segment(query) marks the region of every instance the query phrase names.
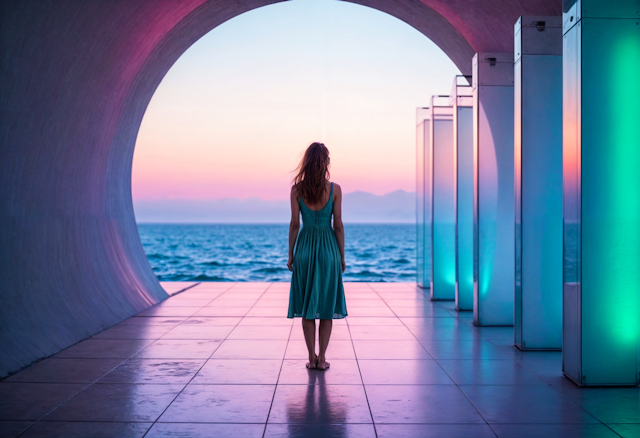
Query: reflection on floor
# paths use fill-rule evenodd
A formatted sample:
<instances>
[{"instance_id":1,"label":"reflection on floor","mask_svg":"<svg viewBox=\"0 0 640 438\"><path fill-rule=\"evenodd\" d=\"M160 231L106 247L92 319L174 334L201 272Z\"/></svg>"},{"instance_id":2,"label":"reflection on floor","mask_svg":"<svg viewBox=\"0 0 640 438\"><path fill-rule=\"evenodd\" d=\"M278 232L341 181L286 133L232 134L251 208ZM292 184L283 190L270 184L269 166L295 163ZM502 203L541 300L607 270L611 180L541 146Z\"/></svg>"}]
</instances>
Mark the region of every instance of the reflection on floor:
<instances>
[{"instance_id":1,"label":"reflection on floor","mask_svg":"<svg viewBox=\"0 0 640 438\"><path fill-rule=\"evenodd\" d=\"M331 369L325 372L305 370L306 352L299 321L287 320L288 283L201 283L175 295L158 305L0 382L0 436L131 437L187 436L192 437L496 437L640 437L640 389L579 389L561 376L561 352L519 352L513 348L511 328L474 328L471 312L456 312L452 302L431 302L414 284L345 283L349 318L336 322L328 353ZM171 294L194 284L176 283L164 285Z\"/></svg>"}]
</instances>

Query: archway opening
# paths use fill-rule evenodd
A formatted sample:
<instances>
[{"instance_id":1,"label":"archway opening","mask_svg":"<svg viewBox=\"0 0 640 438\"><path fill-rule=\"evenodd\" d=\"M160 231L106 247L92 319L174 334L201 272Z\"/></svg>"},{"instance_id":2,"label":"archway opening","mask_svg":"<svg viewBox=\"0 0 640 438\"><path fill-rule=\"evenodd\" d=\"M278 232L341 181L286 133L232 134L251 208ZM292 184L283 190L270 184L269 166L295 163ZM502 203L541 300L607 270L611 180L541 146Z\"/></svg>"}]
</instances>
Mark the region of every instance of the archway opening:
<instances>
[{"instance_id":1,"label":"archway opening","mask_svg":"<svg viewBox=\"0 0 640 438\"><path fill-rule=\"evenodd\" d=\"M415 108L428 102L432 94L446 94L458 69L442 50L411 26L383 12L350 3L316 0L275 4L247 12L215 28L189 48L171 68L152 98L138 133L133 168L132 191L140 235L151 266L161 281L287 281L286 256L290 179L305 146L316 139L325 142L332 152L332 180L339 182L345 193L344 216L347 232L347 281L414 281L416 268L415 231Z\"/></svg>"}]
</instances>

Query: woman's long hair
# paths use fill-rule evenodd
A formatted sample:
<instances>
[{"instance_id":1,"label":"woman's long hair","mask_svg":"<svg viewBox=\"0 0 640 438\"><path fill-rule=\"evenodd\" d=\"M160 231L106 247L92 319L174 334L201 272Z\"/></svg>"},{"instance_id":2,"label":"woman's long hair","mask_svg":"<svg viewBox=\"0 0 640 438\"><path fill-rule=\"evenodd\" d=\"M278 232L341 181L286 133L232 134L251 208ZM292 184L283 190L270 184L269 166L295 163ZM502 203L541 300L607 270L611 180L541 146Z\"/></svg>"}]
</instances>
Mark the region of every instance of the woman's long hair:
<instances>
[{"instance_id":1,"label":"woman's long hair","mask_svg":"<svg viewBox=\"0 0 640 438\"><path fill-rule=\"evenodd\" d=\"M294 179L293 182L297 189L300 196L308 203L314 204L321 200L326 188L326 182L330 177L329 168L330 164L329 151L323 143L313 142L307 149L301 161L296 170L297 174Z\"/></svg>"}]
</instances>

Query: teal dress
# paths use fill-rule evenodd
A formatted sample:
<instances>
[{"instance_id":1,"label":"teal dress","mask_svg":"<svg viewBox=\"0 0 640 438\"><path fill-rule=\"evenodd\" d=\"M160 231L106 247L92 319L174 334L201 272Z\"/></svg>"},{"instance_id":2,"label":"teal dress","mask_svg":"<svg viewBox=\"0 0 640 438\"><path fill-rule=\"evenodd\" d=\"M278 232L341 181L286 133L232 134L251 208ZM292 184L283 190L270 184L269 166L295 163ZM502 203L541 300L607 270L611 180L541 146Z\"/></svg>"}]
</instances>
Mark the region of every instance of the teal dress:
<instances>
[{"instance_id":1,"label":"teal dress","mask_svg":"<svg viewBox=\"0 0 640 438\"><path fill-rule=\"evenodd\" d=\"M322 209L316 212L307 207L301 197L299 201L302 216L303 226L297 238L293 261L293 271L290 290L290 297L288 313L288 318L301 317L308 319L340 319L347 316L342 275L341 255L331 221L333 210L333 183L331 183L331 190L328 204Z\"/></svg>"}]
</instances>

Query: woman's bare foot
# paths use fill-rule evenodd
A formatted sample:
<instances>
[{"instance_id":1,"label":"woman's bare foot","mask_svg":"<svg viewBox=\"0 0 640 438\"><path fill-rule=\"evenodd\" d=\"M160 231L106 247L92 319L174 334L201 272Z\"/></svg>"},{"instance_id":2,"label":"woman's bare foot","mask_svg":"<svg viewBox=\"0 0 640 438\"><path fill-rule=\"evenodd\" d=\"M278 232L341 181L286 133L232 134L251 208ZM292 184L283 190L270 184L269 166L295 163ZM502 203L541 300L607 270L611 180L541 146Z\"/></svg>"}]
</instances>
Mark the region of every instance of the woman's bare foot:
<instances>
[{"instance_id":1,"label":"woman's bare foot","mask_svg":"<svg viewBox=\"0 0 640 438\"><path fill-rule=\"evenodd\" d=\"M318 364L318 356L316 355L312 358L311 357L308 363L307 361L306 368L311 369L316 369Z\"/></svg>"},{"instance_id":2,"label":"woman's bare foot","mask_svg":"<svg viewBox=\"0 0 640 438\"><path fill-rule=\"evenodd\" d=\"M326 362L326 357L321 358L319 357L318 356L316 368L319 370L325 370L330 368L330 363L328 362Z\"/></svg>"}]
</instances>

